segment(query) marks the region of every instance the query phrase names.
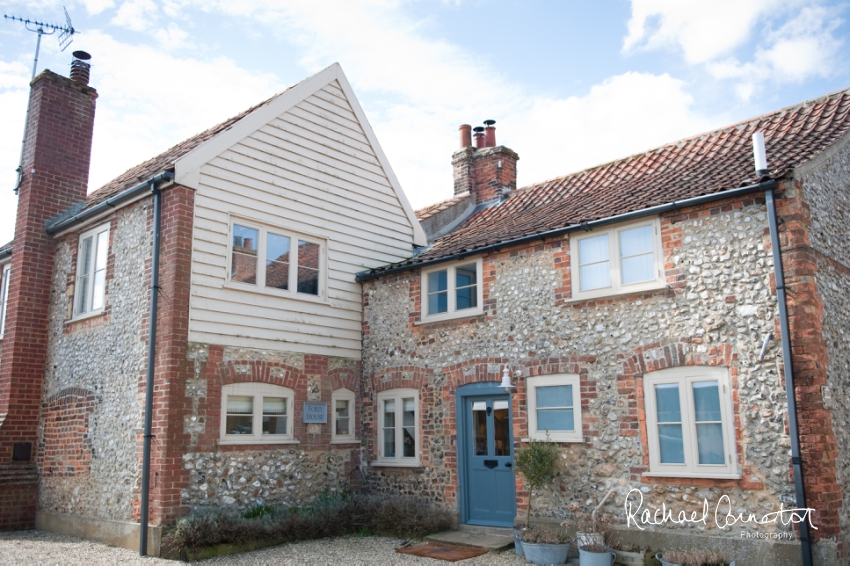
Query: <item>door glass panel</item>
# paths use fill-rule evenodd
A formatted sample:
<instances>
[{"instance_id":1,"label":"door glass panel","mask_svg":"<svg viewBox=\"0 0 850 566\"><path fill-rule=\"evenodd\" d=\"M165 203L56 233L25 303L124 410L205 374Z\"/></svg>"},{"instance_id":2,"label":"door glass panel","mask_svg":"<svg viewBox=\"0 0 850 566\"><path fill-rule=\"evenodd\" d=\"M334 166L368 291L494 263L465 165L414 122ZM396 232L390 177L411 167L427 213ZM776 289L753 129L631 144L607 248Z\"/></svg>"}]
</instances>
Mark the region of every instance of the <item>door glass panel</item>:
<instances>
[{"instance_id":1,"label":"door glass panel","mask_svg":"<svg viewBox=\"0 0 850 566\"><path fill-rule=\"evenodd\" d=\"M482 401L472 403L472 423L474 439L474 455L479 456L484 455L488 455L487 428L487 423L486 402Z\"/></svg>"},{"instance_id":2,"label":"door glass panel","mask_svg":"<svg viewBox=\"0 0 850 566\"><path fill-rule=\"evenodd\" d=\"M508 401L495 401L493 413L494 420L495 446L495 456L510 456L511 450L511 440L509 434L509 418L510 420L508 405Z\"/></svg>"}]
</instances>

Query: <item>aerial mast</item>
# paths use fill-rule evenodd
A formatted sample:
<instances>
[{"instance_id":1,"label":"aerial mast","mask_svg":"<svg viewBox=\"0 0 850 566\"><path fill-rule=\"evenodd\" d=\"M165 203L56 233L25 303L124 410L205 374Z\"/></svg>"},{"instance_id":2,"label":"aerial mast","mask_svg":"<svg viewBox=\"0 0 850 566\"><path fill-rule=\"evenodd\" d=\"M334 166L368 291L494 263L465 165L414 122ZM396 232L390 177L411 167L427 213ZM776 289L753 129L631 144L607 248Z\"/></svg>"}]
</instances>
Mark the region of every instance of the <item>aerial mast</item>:
<instances>
[{"instance_id":1,"label":"aerial mast","mask_svg":"<svg viewBox=\"0 0 850 566\"><path fill-rule=\"evenodd\" d=\"M37 41L32 72L31 80L35 78L37 70L41 39L43 35L52 35L59 32L58 40L62 52L70 45L73 40L73 36L76 32L72 24L71 19L66 9L63 7L66 20L66 25L56 25L11 15L4 14L4 19L15 21L23 23L26 29L37 34ZM22 141L21 157L19 161L19 165L16 170L18 177L14 191L17 195L24 175L22 167L23 151L23 143ZM26 126L28 119L30 110L28 104L26 115L24 137L26 136Z\"/></svg>"}]
</instances>

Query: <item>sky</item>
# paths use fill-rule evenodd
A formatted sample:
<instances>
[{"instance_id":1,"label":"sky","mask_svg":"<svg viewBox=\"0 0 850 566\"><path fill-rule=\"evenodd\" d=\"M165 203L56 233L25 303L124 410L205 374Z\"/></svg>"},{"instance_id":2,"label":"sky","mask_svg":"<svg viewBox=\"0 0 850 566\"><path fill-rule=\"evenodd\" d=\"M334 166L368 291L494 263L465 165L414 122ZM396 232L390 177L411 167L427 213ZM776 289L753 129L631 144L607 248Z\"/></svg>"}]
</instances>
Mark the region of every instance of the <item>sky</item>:
<instances>
[{"instance_id":1,"label":"sky","mask_svg":"<svg viewBox=\"0 0 850 566\"><path fill-rule=\"evenodd\" d=\"M337 62L341 64L411 204L416 209L452 196L451 154L458 147L458 126L496 119L497 141L520 154L518 186L560 176L850 87L849 4L824 0L515 0L29 0L25 2L0 0L0 12L58 24L65 22L64 4L78 33L63 53L55 36L43 37L38 66L67 76L73 50L85 50L92 55L91 85L98 91L89 191L96 189L129 168ZM0 32L0 244L12 239L17 198L13 195L37 36L16 21L2 20Z\"/></svg>"}]
</instances>

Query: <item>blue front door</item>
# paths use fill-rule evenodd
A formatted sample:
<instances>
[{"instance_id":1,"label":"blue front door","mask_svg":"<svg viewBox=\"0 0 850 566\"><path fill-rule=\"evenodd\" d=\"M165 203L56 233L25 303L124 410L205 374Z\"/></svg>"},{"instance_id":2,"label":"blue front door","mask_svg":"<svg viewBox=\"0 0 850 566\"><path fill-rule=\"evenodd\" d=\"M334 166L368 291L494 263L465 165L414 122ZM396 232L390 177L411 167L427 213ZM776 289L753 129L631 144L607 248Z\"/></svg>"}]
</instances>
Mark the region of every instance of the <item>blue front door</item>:
<instances>
[{"instance_id":1,"label":"blue front door","mask_svg":"<svg viewBox=\"0 0 850 566\"><path fill-rule=\"evenodd\" d=\"M510 401L508 395L484 395L464 398L464 430L465 440L464 444L466 476L467 522L473 524L499 526L512 526L516 512L515 477L513 471L513 442L510 418Z\"/></svg>"}]
</instances>

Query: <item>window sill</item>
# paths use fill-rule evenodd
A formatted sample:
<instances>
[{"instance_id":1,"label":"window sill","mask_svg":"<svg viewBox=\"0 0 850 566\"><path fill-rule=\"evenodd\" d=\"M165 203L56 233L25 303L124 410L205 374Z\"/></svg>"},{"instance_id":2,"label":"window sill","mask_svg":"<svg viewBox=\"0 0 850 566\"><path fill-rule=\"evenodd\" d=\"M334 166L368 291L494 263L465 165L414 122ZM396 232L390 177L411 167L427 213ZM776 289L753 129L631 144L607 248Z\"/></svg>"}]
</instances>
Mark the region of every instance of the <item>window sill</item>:
<instances>
[{"instance_id":1,"label":"window sill","mask_svg":"<svg viewBox=\"0 0 850 566\"><path fill-rule=\"evenodd\" d=\"M105 315L107 310L102 309L101 310L88 312L82 315L79 315L65 321L64 324L67 325L73 324L82 321L94 318Z\"/></svg>"},{"instance_id":2,"label":"window sill","mask_svg":"<svg viewBox=\"0 0 850 566\"><path fill-rule=\"evenodd\" d=\"M333 440L329 443L333 445L360 444L361 444L361 440L351 439L347 440Z\"/></svg>"},{"instance_id":3,"label":"window sill","mask_svg":"<svg viewBox=\"0 0 850 566\"><path fill-rule=\"evenodd\" d=\"M321 296L312 295L301 293L285 291L277 291L266 288L262 288L252 285L242 284L228 281L222 284L222 288L227 289L242 291L274 297L286 299L298 300L303 301L322 304L329 304L328 300Z\"/></svg>"},{"instance_id":4,"label":"window sill","mask_svg":"<svg viewBox=\"0 0 850 566\"><path fill-rule=\"evenodd\" d=\"M370 463L370 467L381 467L404 468L424 468L421 461L417 461L413 462L390 462L374 461Z\"/></svg>"},{"instance_id":5,"label":"window sill","mask_svg":"<svg viewBox=\"0 0 850 566\"><path fill-rule=\"evenodd\" d=\"M584 437L578 438L563 438L555 437L550 434L549 441L556 443L563 444L576 444L585 442ZM546 440L545 435L540 437L526 437L520 438L520 442L527 443L531 440L538 440L542 441Z\"/></svg>"},{"instance_id":6,"label":"window sill","mask_svg":"<svg viewBox=\"0 0 850 566\"><path fill-rule=\"evenodd\" d=\"M673 478L684 480L695 479L728 479L737 480L743 477L741 473L719 473L715 474L705 473L693 473L671 472L644 472L641 476L646 477Z\"/></svg>"},{"instance_id":7,"label":"window sill","mask_svg":"<svg viewBox=\"0 0 850 566\"><path fill-rule=\"evenodd\" d=\"M615 291L607 288L599 291L593 291L578 295L563 301L564 304L574 303L591 300L612 298L634 294L644 293L668 289L667 284L662 282L652 282L654 283L641 286L630 287L625 289L620 289Z\"/></svg>"},{"instance_id":8,"label":"window sill","mask_svg":"<svg viewBox=\"0 0 850 566\"><path fill-rule=\"evenodd\" d=\"M483 308L477 308L475 309L465 309L451 313L444 313L437 315L422 317L421 316L419 321L414 323L416 326L445 321L468 318L473 318L484 314Z\"/></svg>"},{"instance_id":9,"label":"window sill","mask_svg":"<svg viewBox=\"0 0 850 566\"><path fill-rule=\"evenodd\" d=\"M244 440L240 439L219 439L218 444L221 445L268 445L272 444L279 445L295 445L300 444L300 441L293 439L283 439L273 440L259 439L261 440L253 439L248 439Z\"/></svg>"}]
</instances>

